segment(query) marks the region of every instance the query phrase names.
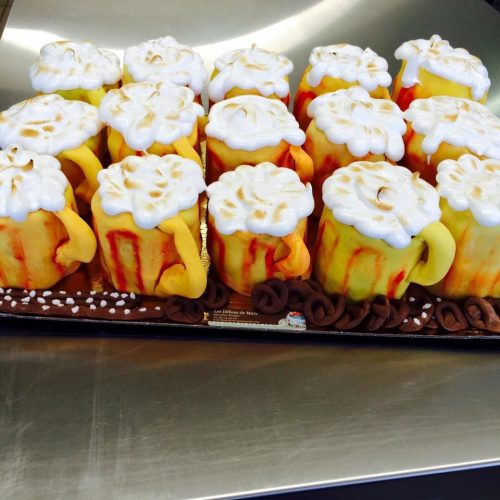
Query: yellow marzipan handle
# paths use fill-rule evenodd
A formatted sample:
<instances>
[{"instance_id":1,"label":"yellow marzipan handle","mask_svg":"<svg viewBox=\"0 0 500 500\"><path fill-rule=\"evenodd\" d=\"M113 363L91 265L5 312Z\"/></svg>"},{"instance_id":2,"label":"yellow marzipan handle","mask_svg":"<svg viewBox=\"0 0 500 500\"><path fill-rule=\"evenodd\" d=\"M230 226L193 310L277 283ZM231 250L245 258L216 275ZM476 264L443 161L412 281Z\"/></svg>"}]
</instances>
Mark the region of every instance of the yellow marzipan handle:
<instances>
[{"instance_id":1,"label":"yellow marzipan handle","mask_svg":"<svg viewBox=\"0 0 500 500\"><path fill-rule=\"evenodd\" d=\"M180 216L176 216L161 223L157 227L166 234L173 235L176 249L182 261L182 264L176 264L164 270L155 291L159 296L178 295L189 298L197 298L201 296L205 290L207 282L207 277L203 266L201 260L195 240L184 220Z\"/></svg>"},{"instance_id":2,"label":"yellow marzipan handle","mask_svg":"<svg viewBox=\"0 0 500 500\"><path fill-rule=\"evenodd\" d=\"M99 107L101 101L104 96L105 96L106 92L104 88L100 86L100 88L92 90L86 90L89 102L91 104L97 107Z\"/></svg>"},{"instance_id":3,"label":"yellow marzipan handle","mask_svg":"<svg viewBox=\"0 0 500 500\"><path fill-rule=\"evenodd\" d=\"M85 201L89 203L98 188L97 174L102 169L102 165L98 158L88 146L85 144L77 148L61 152L60 155L78 165L84 174L85 180L75 189L75 193Z\"/></svg>"},{"instance_id":4,"label":"yellow marzipan handle","mask_svg":"<svg viewBox=\"0 0 500 500\"><path fill-rule=\"evenodd\" d=\"M82 262L89 263L94 257L96 252L97 246L96 238L91 228L69 207L65 207L63 210L53 213L59 219L65 227L68 234L69 239L57 249L56 261L67 268L75 262Z\"/></svg>"},{"instance_id":5,"label":"yellow marzipan handle","mask_svg":"<svg viewBox=\"0 0 500 500\"><path fill-rule=\"evenodd\" d=\"M455 255L456 245L452 235L446 227L440 222L434 222L422 230L418 236L424 240L428 248L427 260L419 262L412 270L408 276L407 281L416 283L426 287L434 284L441 280L448 272L453 262Z\"/></svg>"},{"instance_id":6,"label":"yellow marzipan handle","mask_svg":"<svg viewBox=\"0 0 500 500\"><path fill-rule=\"evenodd\" d=\"M283 242L289 249L289 254L284 258L276 262L276 266L287 278L290 277L301 276L309 269L310 263L310 255L308 250L302 237L297 230L292 233L281 238Z\"/></svg>"},{"instance_id":7,"label":"yellow marzipan handle","mask_svg":"<svg viewBox=\"0 0 500 500\"><path fill-rule=\"evenodd\" d=\"M312 178L314 173L314 169L313 162L310 156L299 146L293 146L293 144L290 148L290 153L294 161L295 166L295 170L303 183L310 182Z\"/></svg>"},{"instance_id":8,"label":"yellow marzipan handle","mask_svg":"<svg viewBox=\"0 0 500 500\"><path fill-rule=\"evenodd\" d=\"M186 137L183 137L173 142L173 146L177 153L182 157L196 161L202 168L203 166L202 161L199 155L194 148L189 142Z\"/></svg>"}]
</instances>

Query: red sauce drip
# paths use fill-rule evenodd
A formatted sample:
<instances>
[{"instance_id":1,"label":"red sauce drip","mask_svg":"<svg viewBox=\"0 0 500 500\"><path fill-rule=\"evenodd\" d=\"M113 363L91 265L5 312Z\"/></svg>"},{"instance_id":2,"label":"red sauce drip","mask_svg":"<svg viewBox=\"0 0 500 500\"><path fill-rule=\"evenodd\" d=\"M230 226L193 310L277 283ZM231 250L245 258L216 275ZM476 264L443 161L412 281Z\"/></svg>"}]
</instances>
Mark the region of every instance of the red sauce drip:
<instances>
[{"instance_id":1,"label":"red sauce drip","mask_svg":"<svg viewBox=\"0 0 500 500\"><path fill-rule=\"evenodd\" d=\"M294 104L293 114L297 117L306 107L313 99L317 97L315 93L311 91L302 91L297 94Z\"/></svg>"},{"instance_id":2,"label":"red sauce drip","mask_svg":"<svg viewBox=\"0 0 500 500\"><path fill-rule=\"evenodd\" d=\"M207 148L207 152L206 156L207 160L207 184L217 181L219 177L225 170L225 165L217 154Z\"/></svg>"},{"instance_id":3,"label":"red sauce drip","mask_svg":"<svg viewBox=\"0 0 500 500\"><path fill-rule=\"evenodd\" d=\"M407 88L401 87L397 98L396 102L402 111L404 111L408 108L415 97L414 87Z\"/></svg>"},{"instance_id":4,"label":"red sauce drip","mask_svg":"<svg viewBox=\"0 0 500 500\"><path fill-rule=\"evenodd\" d=\"M243 279L246 284L250 283L251 268L255 261L258 248L258 243L257 238L252 238L249 245L248 250L248 258L243 262L242 271L243 275Z\"/></svg>"},{"instance_id":5,"label":"red sauce drip","mask_svg":"<svg viewBox=\"0 0 500 500\"><path fill-rule=\"evenodd\" d=\"M380 281L381 274L382 270L381 265L381 256L377 255L375 259L374 270L375 270L374 275L374 279L372 280L372 284L370 288L370 294L372 294L373 293L376 286Z\"/></svg>"},{"instance_id":6,"label":"red sauce drip","mask_svg":"<svg viewBox=\"0 0 500 500\"><path fill-rule=\"evenodd\" d=\"M347 290L347 287L351 272L356 260L362 252L366 250L365 248L359 247L354 250L352 254L349 258L343 280L341 290L342 288L342 293L345 294Z\"/></svg>"},{"instance_id":7,"label":"red sauce drip","mask_svg":"<svg viewBox=\"0 0 500 500\"><path fill-rule=\"evenodd\" d=\"M21 268L21 273L23 280L23 288L29 288L29 284L30 280L28 266L27 268L26 258L21 238L20 237L16 230L12 235L11 246L12 254L19 264Z\"/></svg>"},{"instance_id":8,"label":"red sauce drip","mask_svg":"<svg viewBox=\"0 0 500 500\"><path fill-rule=\"evenodd\" d=\"M310 260L315 260L317 256L319 246L320 246L326 227L327 224L324 222L319 226L315 243L311 257L313 258Z\"/></svg>"},{"instance_id":9,"label":"red sauce drip","mask_svg":"<svg viewBox=\"0 0 500 500\"><path fill-rule=\"evenodd\" d=\"M127 289L127 281L120 258L119 245L123 243L121 240L128 240L132 246L135 264L135 277L137 285L140 291L144 293L145 289L142 277L141 268L141 262L137 235L127 230L115 230L107 233L106 237L107 237L110 248L112 258L115 268L116 280L119 290L123 291Z\"/></svg>"},{"instance_id":10,"label":"red sauce drip","mask_svg":"<svg viewBox=\"0 0 500 500\"><path fill-rule=\"evenodd\" d=\"M3 272L2 266L0 266L0 283L3 285L7 284L6 283L5 275ZM0 225L0 231L2 231L5 229L5 225Z\"/></svg>"},{"instance_id":11,"label":"red sauce drip","mask_svg":"<svg viewBox=\"0 0 500 500\"><path fill-rule=\"evenodd\" d=\"M225 246L224 242L214 227L211 227L210 236L209 241L213 256L215 256L215 262L216 268L220 278L225 282L227 281L225 270Z\"/></svg>"},{"instance_id":12,"label":"red sauce drip","mask_svg":"<svg viewBox=\"0 0 500 500\"><path fill-rule=\"evenodd\" d=\"M275 248L271 246L267 246L266 252L265 255L266 277L268 279L272 278L274 276L275 268L274 256Z\"/></svg>"},{"instance_id":13,"label":"red sauce drip","mask_svg":"<svg viewBox=\"0 0 500 500\"><path fill-rule=\"evenodd\" d=\"M291 156L290 151L288 148L287 150L282 153L275 161L275 165L279 167L283 167L292 168L293 166L293 160Z\"/></svg>"},{"instance_id":14,"label":"red sauce drip","mask_svg":"<svg viewBox=\"0 0 500 500\"><path fill-rule=\"evenodd\" d=\"M332 174L336 170L339 168L340 164L337 158L333 156L329 155L326 156L319 169L317 174L318 178L319 185L321 185L323 181Z\"/></svg>"},{"instance_id":15,"label":"red sauce drip","mask_svg":"<svg viewBox=\"0 0 500 500\"><path fill-rule=\"evenodd\" d=\"M392 276L389 279L387 290L387 296L390 300L391 299L395 298L396 291L401 282L404 280L405 276L405 271L403 270Z\"/></svg>"}]
</instances>

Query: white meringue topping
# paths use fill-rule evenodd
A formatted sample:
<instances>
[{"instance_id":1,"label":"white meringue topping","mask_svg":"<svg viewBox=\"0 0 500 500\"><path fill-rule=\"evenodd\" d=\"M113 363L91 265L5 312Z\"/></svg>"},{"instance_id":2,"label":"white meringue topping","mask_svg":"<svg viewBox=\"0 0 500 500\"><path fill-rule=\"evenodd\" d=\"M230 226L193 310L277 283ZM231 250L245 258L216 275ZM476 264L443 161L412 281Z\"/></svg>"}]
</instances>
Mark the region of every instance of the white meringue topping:
<instances>
[{"instance_id":1,"label":"white meringue topping","mask_svg":"<svg viewBox=\"0 0 500 500\"><path fill-rule=\"evenodd\" d=\"M467 147L471 153L496 159L500 159L500 119L480 103L466 99L446 96L436 96L431 98L414 100L404 114L406 120L410 122L414 131L425 136L422 145L422 149L427 155L435 154L441 143L445 142L457 147Z\"/></svg>"},{"instance_id":2,"label":"white meringue topping","mask_svg":"<svg viewBox=\"0 0 500 500\"><path fill-rule=\"evenodd\" d=\"M406 248L410 243L412 237L418 234L428 225L440 220L439 194L435 188L405 168L384 162L374 162L358 161L337 170L323 183L323 200L328 208L332 210L335 219L344 224L352 226L362 234L370 238L381 239L394 248Z\"/></svg>"},{"instance_id":3,"label":"white meringue topping","mask_svg":"<svg viewBox=\"0 0 500 500\"><path fill-rule=\"evenodd\" d=\"M262 95L266 97L274 94L281 98L285 98L289 93L289 85L286 77L293 71L293 63L285 56L254 46L251 48L239 49L228 52L217 59L214 64L218 73L209 84L208 94L211 101L216 102L223 100L228 92L235 87L247 90L255 89Z\"/></svg>"},{"instance_id":4,"label":"white meringue topping","mask_svg":"<svg viewBox=\"0 0 500 500\"><path fill-rule=\"evenodd\" d=\"M312 213L314 205L311 184L304 185L296 173L290 169L278 167L271 163L265 162L255 166L241 165L234 170L221 175L218 180L208 186L207 193L209 198L208 209L209 213L214 219L216 228L219 233L227 235L240 231L248 231L255 234L266 234L278 237L284 236L293 232L297 226L299 221Z\"/></svg>"},{"instance_id":5,"label":"white meringue topping","mask_svg":"<svg viewBox=\"0 0 500 500\"><path fill-rule=\"evenodd\" d=\"M104 125L99 119L96 107L84 102L73 100L67 100L56 94L47 94L31 98L16 104L0 114L0 147L4 148L11 144L18 144L24 148L40 154L47 154L55 156L61 152L79 147L92 137L98 134Z\"/></svg>"},{"instance_id":6,"label":"white meringue topping","mask_svg":"<svg viewBox=\"0 0 500 500\"><path fill-rule=\"evenodd\" d=\"M308 105L308 115L315 120L317 128L323 131L332 144L345 144L352 155L356 157L362 157L369 153L386 155L392 161L399 161L404 156L404 146L403 137L407 128L403 117L403 113L395 103L385 99L373 99L364 88L356 86L321 95L315 99Z\"/></svg>"},{"instance_id":7,"label":"white meringue topping","mask_svg":"<svg viewBox=\"0 0 500 500\"><path fill-rule=\"evenodd\" d=\"M44 155L39 155L16 145L12 145L0 152L0 217L8 217L17 222L25 221L29 213L34 212L40 209L52 212L62 210L66 204L65 191L68 185L66 177L60 170L61 166L58 160L52 156Z\"/></svg>"},{"instance_id":8,"label":"white meringue topping","mask_svg":"<svg viewBox=\"0 0 500 500\"><path fill-rule=\"evenodd\" d=\"M101 205L104 212L111 216L129 212L137 226L143 229L152 229L165 220L175 216L181 211L193 207L198 201L199 194L206 190L206 186L199 165L195 162L177 155L173 154L160 157L156 155L130 156L118 163L113 164L98 173L99 186L98 193L101 199Z\"/></svg>"},{"instance_id":9,"label":"white meringue topping","mask_svg":"<svg viewBox=\"0 0 500 500\"><path fill-rule=\"evenodd\" d=\"M265 147L277 145L283 140L293 145L301 146L305 140L305 133L299 128L299 124L283 102L276 100L254 95L242 95L219 102L213 105L208 116L208 123L206 127L206 135L222 141L233 149L252 151Z\"/></svg>"},{"instance_id":10,"label":"white meringue topping","mask_svg":"<svg viewBox=\"0 0 500 500\"><path fill-rule=\"evenodd\" d=\"M128 84L119 89L110 90L102 100L99 109L99 117L111 127L122 134L128 146L138 151L145 151L156 142L163 144L170 144L182 137L190 135L199 117L205 113L202 106L194 102L194 92L189 88L166 82L162 83L142 82Z\"/></svg>"},{"instance_id":11,"label":"white meringue topping","mask_svg":"<svg viewBox=\"0 0 500 500\"><path fill-rule=\"evenodd\" d=\"M433 74L471 88L473 99L480 99L489 88L491 83L488 77L488 71L479 58L470 54L465 48L453 48L448 41L444 40L438 35L433 35L429 40L423 39L412 40L404 43L394 52L397 59L406 61L406 66L401 79L402 87L409 88L419 83L419 69L422 68Z\"/></svg>"},{"instance_id":12,"label":"white meringue topping","mask_svg":"<svg viewBox=\"0 0 500 500\"><path fill-rule=\"evenodd\" d=\"M90 42L57 41L43 46L40 51L40 57L30 66L29 73L33 89L42 92L48 93L60 90L68 90L80 88L88 90L96 89L106 85L114 84L121 79L121 67L119 58L110 51L98 48Z\"/></svg>"},{"instance_id":13,"label":"white meringue topping","mask_svg":"<svg viewBox=\"0 0 500 500\"><path fill-rule=\"evenodd\" d=\"M319 86L322 79L326 76L337 78L350 82L357 82L364 88L370 92L374 90L378 87L389 87L392 80L388 71L388 64L386 60L378 55L370 48L362 49L360 47L348 44L334 44L336 45L320 46L313 49L309 59L311 69L307 76L307 81L310 86L315 87Z\"/></svg>"},{"instance_id":14,"label":"white meringue topping","mask_svg":"<svg viewBox=\"0 0 500 500\"><path fill-rule=\"evenodd\" d=\"M482 226L500 226L500 160L481 160L472 155L464 154L457 160L444 160L439 164L436 178L438 183L437 189L441 196L447 200L449 205L456 211L470 210L475 220Z\"/></svg>"},{"instance_id":15,"label":"white meringue topping","mask_svg":"<svg viewBox=\"0 0 500 500\"><path fill-rule=\"evenodd\" d=\"M200 94L204 85L209 78L201 56L189 46L180 44L171 35L144 42L138 45L127 48L124 55L124 65L135 82L149 81L154 82L169 82L191 88L196 95Z\"/></svg>"}]
</instances>

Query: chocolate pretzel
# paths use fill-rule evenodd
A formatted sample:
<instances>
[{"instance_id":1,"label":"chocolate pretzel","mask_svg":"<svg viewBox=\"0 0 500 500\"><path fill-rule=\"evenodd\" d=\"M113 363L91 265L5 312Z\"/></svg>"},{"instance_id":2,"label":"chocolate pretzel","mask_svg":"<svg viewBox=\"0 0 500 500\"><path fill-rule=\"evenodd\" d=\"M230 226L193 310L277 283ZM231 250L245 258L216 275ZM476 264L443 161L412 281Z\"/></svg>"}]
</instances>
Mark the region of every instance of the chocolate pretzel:
<instances>
[{"instance_id":1,"label":"chocolate pretzel","mask_svg":"<svg viewBox=\"0 0 500 500\"><path fill-rule=\"evenodd\" d=\"M348 303L345 308L344 312L338 321L334 323L335 327L340 330L350 330L355 328L359 326L370 312L370 301L365 300L357 303Z\"/></svg>"},{"instance_id":2,"label":"chocolate pretzel","mask_svg":"<svg viewBox=\"0 0 500 500\"><path fill-rule=\"evenodd\" d=\"M345 296L338 294L334 295L331 300L324 294L314 292L305 299L303 306L303 312L306 320L316 326L328 326L336 322L340 318L344 311L345 307Z\"/></svg>"},{"instance_id":3,"label":"chocolate pretzel","mask_svg":"<svg viewBox=\"0 0 500 500\"><path fill-rule=\"evenodd\" d=\"M200 298L201 303L209 310L216 309L224 307L229 303L230 296L230 292L229 288L225 286L222 282L211 277L208 277L206 290Z\"/></svg>"},{"instance_id":4,"label":"chocolate pretzel","mask_svg":"<svg viewBox=\"0 0 500 500\"><path fill-rule=\"evenodd\" d=\"M259 312L266 314L273 314L282 312L286 305L288 300L289 291L286 285L283 281L276 279L272 279L262 283L258 284L253 287L251 296L255 309Z\"/></svg>"},{"instance_id":5,"label":"chocolate pretzel","mask_svg":"<svg viewBox=\"0 0 500 500\"><path fill-rule=\"evenodd\" d=\"M406 299L409 307L409 311L408 315L399 326L399 330L408 333L421 331L432 318L435 308L432 296L423 288L419 286L413 285L407 290Z\"/></svg>"},{"instance_id":6,"label":"chocolate pretzel","mask_svg":"<svg viewBox=\"0 0 500 500\"><path fill-rule=\"evenodd\" d=\"M481 329L496 333L500 333L500 320L498 312L498 299L488 299L477 297L469 297L464 304L464 313L470 324L475 327Z\"/></svg>"},{"instance_id":7,"label":"chocolate pretzel","mask_svg":"<svg viewBox=\"0 0 500 500\"><path fill-rule=\"evenodd\" d=\"M316 291L304 280L293 279L286 281L286 287L287 285L289 296L288 294L287 306L290 310L295 311L303 311L305 302L308 297Z\"/></svg>"},{"instance_id":8,"label":"chocolate pretzel","mask_svg":"<svg viewBox=\"0 0 500 500\"><path fill-rule=\"evenodd\" d=\"M389 302L389 314L388 316L382 325L383 328L389 329L398 327L408 316L410 309L408 303L404 300L395 299L391 299Z\"/></svg>"},{"instance_id":9,"label":"chocolate pretzel","mask_svg":"<svg viewBox=\"0 0 500 500\"><path fill-rule=\"evenodd\" d=\"M168 298L163 307L165 315L170 320L181 323L192 324L200 322L204 316L204 307L200 300L190 299L178 296L172 296Z\"/></svg>"},{"instance_id":10,"label":"chocolate pretzel","mask_svg":"<svg viewBox=\"0 0 500 500\"><path fill-rule=\"evenodd\" d=\"M454 332L467 329L468 323L466 317L456 303L448 300L444 300L437 303L435 310L435 319L439 326L450 332Z\"/></svg>"},{"instance_id":11,"label":"chocolate pretzel","mask_svg":"<svg viewBox=\"0 0 500 500\"><path fill-rule=\"evenodd\" d=\"M368 331L375 331L382 327L382 326L388 318L391 312L391 306L389 300L386 296L379 295L372 301L369 314L366 317L364 321L364 328Z\"/></svg>"}]
</instances>

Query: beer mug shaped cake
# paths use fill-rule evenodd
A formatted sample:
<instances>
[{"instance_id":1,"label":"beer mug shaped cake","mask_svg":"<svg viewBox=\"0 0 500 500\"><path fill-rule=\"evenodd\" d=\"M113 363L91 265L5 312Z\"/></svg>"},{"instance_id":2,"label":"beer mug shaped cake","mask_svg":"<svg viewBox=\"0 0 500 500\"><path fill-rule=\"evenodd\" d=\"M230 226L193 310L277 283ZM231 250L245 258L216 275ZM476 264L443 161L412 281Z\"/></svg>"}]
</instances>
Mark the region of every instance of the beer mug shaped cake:
<instances>
[{"instance_id":1,"label":"beer mug shaped cake","mask_svg":"<svg viewBox=\"0 0 500 500\"><path fill-rule=\"evenodd\" d=\"M253 286L271 278L285 280L309 274L310 256L304 241L307 224L307 218L313 210L313 198L310 184L304 185L294 171L265 162L255 166L243 165L230 172L223 173L218 181L208 186L208 248L211 260L221 280L232 289L244 295L250 295Z\"/></svg>"},{"instance_id":2,"label":"beer mug shaped cake","mask_svg":"<svg viewBox=\"0 0 500 500\"><path fill-rule=\"evenodd\" d=\"M368 162L360 161L335 171L323 184L323 198L325 205L319 224L314 265L314 274L327 293L338 293L346 295L349 300L371 300L382 294L391 299L401 297L411 282L423 285L431 285L442 279L450 269L455 253L455 243L448 229L440 222L439 196L436 189L405 168L385 162Z\"/></svg>"},{"instance_id":3,"label":"beer mug shaped cake","mask_svg":"<svg viewBox=\"0 0 500 500\"><path fill-rule=\"evenodd\" d=\"M142 157L130 156L99 173L99 188L91 203L94 228L98 237L101 263L106 277L118 291L131 292L162 297L173 295L196 298L202 294L206 287L206 274L200 258L201 243L199 209L199 196L206 188L199 165L193 161L174 154L166 156L148 155Z\"/></svg>"},{"instance_id":4,"label":"beer mug shaped cake","mask_svg":"<svg viewBox=\"0 0 500 500\"><path fill-rule=\"evenodd\" d=\"M287 57L258 47L254 45L250 48L232 50L219 57L214 64L215 68L212 74L208 89L208 93L211 104L226 99L240 95L259 95L269 98L279 99L288 106L290 99L290 93L288 76L293 70L293 64Z\"/></svg>"},{"instance_id":5,"label":"beer mug shaped cake","mask_svg":"<svg viewBox=\"0 0 500 500\"><path fill-rule=\"evenodd\" d=\"M444 159L457 159L463 154L472 154L482 159L487 158L500 159L500 120L482 104L467 99L444 96L437 96L426 99L419 99L412 102L410 106L404 113L405 118L408 123L408 129L404 139L406 148L402 163L413 171L418 171L425 180L435 185L437 167Z\"/></svg>"},{"instance_id":6,"label":"beer mug shaped cake","mask_svg":"<svg viewBox=\"0 0 500 500\"><path fill-rule=\"evenodd\" d=\"M456 254L451 268L443 280L430 289L437 295L456 299L472 296L500 298L500 160L481 160L472 155L463 155L457 160L445 160L438 167L438 190L441 196L442 221L452 234L457 246Z\"/></svg>"},{"instance_id":7,"label":"beer mug shaped cake","mask_svg":"<svg viewBox=\"0 0 500 500\"><path fill-rule=\"evenodd\" d=\"M135 155L140 156L147 153L163 156L167 154L177 154L196 161L201 167L202 163L197 150L199 146L198 125L198 117L205 115L203 107L194 101L194 92L189 88L169 83L140 82L125 85L119 89L111 90L102 101L99 110L99 116L108 126L108 147L112 162L118 162L128 156Z\"/></svg>"},{"instance_id":8,"label":"beer mug shaped cake","mask_svg":"<svg viewBox=\"0 0 500 500\"><path fill-rule=\"evenodd\" d=\"M388 70L388 62L369 48L363 49L357 46L346 44L337 44L317 47L312 50L309 60L309 64L302 77L294 101L294 113L302 129L305 131L311 120L307 113L309 103L318 96L325 93L356 86L360 86L366 89L372 97L390 99L388 88L392 80Z\"/></svg>"},{"instance_id":9,"label":"beer mug shaped cake","mask_svg":"<svg viewBox=\"0 0 500 500\"><path fill-rule=\"evenodd\" d=\"M67 100L55 94L37 96L14 105L0 114L0 147L5 149L8 145L17 144L35 153L55 156L60 162L64 173L70 182L77 196L88 203L97 188L97 174L102 168L99 158L104 153L105 145L101 132L105 125L99 120L96 106L76 100Z\"/></svg>"},{"instance_id":10,"label":"beer mug shaped cake","mask_svg":"<svg viewBox=\"0 0 500 500\"><path fill-rule=\"evenodd\" d=\"M244 95L231 98L214 104L209 113L206 129L207 143L207 176L208 182L216 181L222 173L232 170L241 164L256 165L262 162L270 162L281 167L287 167L296 171L303 182L309 182L313 174L313 162L301 147L305 140L305 135L292 114L288 112L286 105L281 101L254 95Z\"/></svg>"},{"instance_id":11,"label":"beer mug shaped cake","mask_svg":"<svg viewBox=\"0 0 500 500\"><path fill-rule=\"evenodd\" d=\"M56 93L67 99L74 100L80 100L98 106L102 98L109 89L118 87L122 76L120 60L115 54L107 50L101 49L89 42L57 41L43 46L40 51L40 56L30 67L29 72L32 88L40 93L46 94L51 93Z\"/></svg>"},{"instance_id":12,"label":"beer mug shaped cake","mask_svg":"<svg viewBox=\"0 0 500 500\"><path fill-rule=\"evenodd\" d=\"M308 106L308 116L313 119L307 129L304 150L311 156L314 165L313 190L315 201L315 214L319 216L323 208L322 193L323 182L338 168L344 167L357 160L398 162L404 155L403 135L406 131L406 124L403 118L403 114L396 104L386 99L373 99L363 87L351 87L331 93L324 94L316 98Z\"/></svg>"},{"instance_id":13,"label":"beer mug shaped cake","mask_svg":"<svg viewBox=\"0 0 500 500\"><path fill-rule=\"evenodd\" d=\"M444 95L465 98L485 103L490 83L487 69L478 58L462 48L453 48L448 41L444 40L438 35L433 35L429 40L419 39L405 42L395 52L396 59L402 60L402 66L394 81L392 99L399 105L402 110L406 110L413 100L435 96Z\"/></svg>"},{"instance_id":14,"label":"beer mug shaped cake","mask_svg":"<svg viewBox=\"0 0 500 500\"><path fill-rule=\"evenodd\" d=\"M62 172L59 161L52 156L38 154L25 150L19 146L12 145L0 152L0 286L30 289L45 289L51 287L64 277L76 271L81 262L89 263L93 258L96 250L96 239L91 229L73 209L74 199L71 186Z\"/></svg>"},{"instance_id":15,"label":"beer mug shaped cake","mask_svg":"<svg viewBox=\"0 0 500 500\"><path fill-rule=\"evenodd\" d=\"M208 79L208 75L201 56L190 47L179 43L171 35L144 42L126 49L124 55L123 84L146 81L155 82L169 82L177 85L189 87L195 93L195 101L201 104L201 92Z\"/></svg>"}]
</instances>

